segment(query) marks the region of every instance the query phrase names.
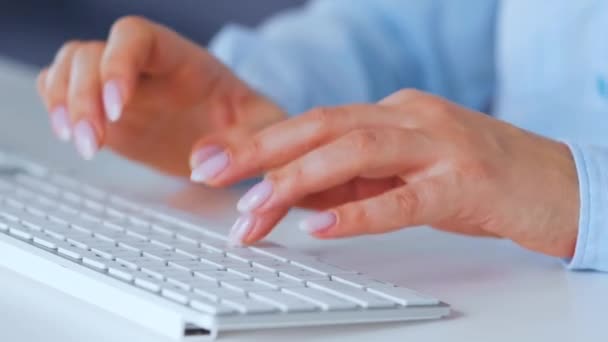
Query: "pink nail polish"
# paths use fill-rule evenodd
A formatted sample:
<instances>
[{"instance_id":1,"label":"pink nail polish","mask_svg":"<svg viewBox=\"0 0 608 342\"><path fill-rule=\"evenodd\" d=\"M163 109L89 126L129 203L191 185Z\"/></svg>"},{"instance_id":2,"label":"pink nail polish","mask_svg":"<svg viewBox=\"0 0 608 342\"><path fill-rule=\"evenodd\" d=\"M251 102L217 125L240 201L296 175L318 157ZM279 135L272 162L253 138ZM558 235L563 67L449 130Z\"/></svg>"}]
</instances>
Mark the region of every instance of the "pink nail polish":
<instances>
[{"instance_id":1,"label":"pink nail polish","mask_svg":"<svg viewBox=\"0 0 608 342\"><path fill-rule=\"evenodd\" d=\"M314 233L328 229L337 223L337 218L335 214L331 212L325 212L323 213L319 213L308 217L301 221L300 220L299 226L300 230L309 233Z\"/></svg>"},{"instance_id":2,"label":"pink nail polish","mask_svg":"<svg viewBox=\"0 0 608 342\"><path fill-rule=\"evenodd\" d=\"M122 99L118 85L117 81L109 81L104 85L103 92L103 101L106 114L107 118L112 122L118 121L122 113L123 106Z\"/></svg>"},{"instance_id":3,"label":"pink nail polish","mask_svg":"<svg viewBox=\"0 0 608 342\"><path fill-rule=\"evenodd\" d=\"M65 106L60 106L53 110L50 117L53 130L58 138L63 141L69 141L71 137L71 132L69 115Z\"/></svg>"},{"instance_id":4,"label":"pink nail polish","mask_svg":"<svg viewBox=\"0 0 608 342\"><path fill-rule=\"evenodd\" d=\"M228 239L228 245L234 247L238 247L243 246L243 241L252 229L255 223L255 218L251 215L244 215L239 217L235 223L232 227Z\"/></svg>"},{"instance_id":5,"label":"pink nail polish","mask_svg":"<svg viewBox=\"0 0 608 342\"><path fill-rule=\"evenodd\" d=\"M73 133L76 147L79 152L85 160L90 160L93 158L99 147L98 144L96 134L91 124L86 120L81 120L74 128Z\"/></svg>"},{"instance_id":6,"label":"pink nail polish","mask_svg":"<svg viewBox=\"0 0 608 342\"><path fill-rule=\"evenodd\" d=\"M273 191L273 187L271 181L265 180L253 186L245 195L243 195L237 204L237 208L239 212L245 213L253 211L257 209L263 205L271 196Z\"/></svg>"},{"instance_id":7,"label":"pink nail polish","mask_svg":"<svg viewBox=\"0 0 608 342\"><path fill-rule=\"evenodd\" d=\"M195 168L192 172L191 176L191 180L194 182L204 183L219 175L223 171L228 167L230 162L229 157L225 152L220 152L215 154Z\"/></svg>"},{"instance_id":8,"label":"pink nail polish","mask_svg":"<svg viewBox=\"0 0 608 342\"><path fill-rule=\"evenodd\" d=\"M191 155L190 162L191 169L195 169L201 164L213 156L222 152L221 147L213 145L214 146L206 146L196 151Z\"/></svg>"}]
</instances>

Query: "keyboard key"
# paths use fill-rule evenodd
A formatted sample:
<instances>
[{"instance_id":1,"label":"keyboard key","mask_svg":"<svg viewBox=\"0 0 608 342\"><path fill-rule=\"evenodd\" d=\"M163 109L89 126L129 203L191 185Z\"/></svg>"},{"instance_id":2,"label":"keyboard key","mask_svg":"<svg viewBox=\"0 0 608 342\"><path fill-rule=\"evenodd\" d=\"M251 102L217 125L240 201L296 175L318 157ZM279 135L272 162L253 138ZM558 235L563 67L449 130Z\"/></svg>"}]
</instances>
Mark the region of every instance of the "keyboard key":
<instances>
[{"instance_id":1,"label":"keyboard key","mask_svg":"<svg viewBox=\"0 0 608 342\"><path fill-rule=\"evenodd\" d=\"M339 297L334 296L325 292L312 288L305 287L303 288L295 287L297 288L290 288L282 289L281 291L313 303L319 306L326 311L332 311L351 310L355 309L359 306L352 302Z\"/></svg>"},{"instance_id":2,"label":"keyboard key","mask_svg":"<svg viewBox=\"0 0 608 342\"><path fill-rule=\"evenodd\" d=\"M253 258L252 263L253 267L265 269L274 272L278 272L282 269L286 267L285 265L289 265L288 264L279 260L268 257L263 256L260 258Z\"/></svg>"},{"instance_id":3,"label":"keyboard key","mask_svg":"<svg viewBox=\"0 0 608 342\"><path fill-rule=\"evenodd\" d=\"M290 278L300 281L325 280L329 280L329 277L316 272L314 272L294 266L287 265L279 269L279 275Z\"/></svg>"},{"instance_id":4,"label":"keyboard key","mask_svg":"<svg viewBox=\"0 0 608 342\"><path fill-rule=\"evenodd\" d=\"M18 227L14 226L16 227L9 227L9 229L8 233L13 236L19 238L19 239L29 241L33 239L32 235L27 231L27 228L23 227Z\"/></svg>"},{"instance_id":5,"label":"keyboard key","mask_svg":"<svg viewBox=\"0 0 608 342\"><path fill-rule=\"evenodd\" d=\"M278 278L256 279L254 281L273 288L277 289L284 288L301 287L305 287L305 283L300 281L289 278L282 277L278 277Z\"/></svg>"},{"instance_id":6,"label":"keyboard key","mask_svg":"<svg viewBox=\"0 0 608 342\"><path fill-rule=\"evenodd\" d=\"M372 288L368 288L367 291L374 294L396 302L402 305L407 306L419 306L438 305L440 300L424 296L412 290L405 288L387 285L381 287L377 286Z\"/></svg>"},{"instance_id":7,"label":"keyboard key","mask_svg":"<svg viewBox=\"0 0 608 342\"><path fill-rule=\"evenodd\" d=\"M360 288L379 286L386 284L360 274L341 274L337 275L332 275L330 279Z\"/></svg>"},{"instance_id":8,"label":"keyboard key","mask_svg":"<svg viewBox=\"0 0 608 342\"><path fill-rule=\"evenodd\" d=\"M257 283L250 280L237 280L233 281L222 281L220 286L228 288L237 292L243 293L252 292L265 292L269 291L274 292L277 290L272 287L268 286L261 283Z\"/></svg>"},{"instance_id":9,"label":"keyboard key","mask_svg":"<svg viewBox=\"0 0 608 342\"><path fill-rule=\"evenodd\" d=\"M190 299L189 305L196 310L205 313L217 315L228 315L236 313L236 310L221 303L217 303L207 299L207 298L202 297L195 295Z\"/></svg>"},{"instance_id":10,"label":"keyboard key","mask_svg":"<svg viewBox=\"0 0 608 342\"><path fill-rule=\"evenodd\" d=\"M229 269L226 271L242 276L240 277L251 279L255 278L260 279L273 279L278 277L277 273L265 269L249 267L249 268Z\"/></svg>"},{"instance_id":11,"label":"keyboard key","mask_svg":"<svg viewBox=\"0 0 608 342\"><path fill-rule=\"evenodd\" d=\"M235 291L229 288L224 287L220 287L210 288L206 287L204 288L194 288L193 291L200 296L213 301L218 301L223 299L239 297L240 298L245 296L244 294L238 291Z\"/></svg>"},{"instance_id":12,"label":"keyboard key","mask_svg":"<svg viewBox=\"0 0 608 342\"><path fill-rule=\"evenodd\" d=\"M135 277L134 284L139 287L155 293L160 292L162 287L166 284L151 275L141 272L139 272L134 275Z\"/></svg>"},{"instance_id":13,"label":"keyboard key","mask_svg":"<svg viewBox=\"0 0 608 342\"><path fill-rule=\"evenodd\" d=\"M175 288L177 287L170 288L164 287L161 291L161 295L164 297L185 305L188 304L188 303L190 299L191 293L180 288Z\"/></svg>"},{"instance_id":14,"label":"keyboard key","mask_svg":"<svg viewBox=\"0 0 608 342\"><path fill-rule=\"evenodd\" d=\"M251 264L236 259L223 256L219 254L206 254L201 256L200 255L200 260L204 263L215 266L220 268L224 268L239 269L244 268L246 269L251 267Z\"/></svg>"},{"instance_id":15,"label":"keyboard key","mask_svg":"<svg viewBox=\"0 0 608 342\"><path fill-rule=\"evenodd\" d=\"M55 250L57 249L57 245L54 243L52 238L42 233L38 232L35 234L33 234L33 243L48 249Z\"/></svg>"},{"instance_id":16,"label":"keyboard key","mask_svg":"<svg viewBox=\"0 0 608 342\"><path fill-rule=\"evenodd\" d=\"M189 261L169 261L168 264L171 267L194 272L195 271L208 271L223 270L220 267L209 264L204 264L199 261L193 260Z\"/></svg>"},{"instance_id":17,"label":"keyboard key","mask_svg":"<svg viewBox=\"0 0 608 342\"><path fill-rule=\"evenodd\" d=\"M83 264L99 271L103 271L107 270L107 266L106 265L107 259L94 255L96 254L91 253L91 254L84 255L82 258L82 262Z\"/></svg>"},{"instance_id":18,"label":"keyboard key","mask_svg":"<svg viewBox=\"0 0 608 342\"><path fill-rule=\"evenodd\" d=\"M222 270L203 270L201 271L194 271L195 276L197 276L208 279L216 281L224 281L239 280L248 279L237 274L232 273Z\"/></svg>"},{"instance_id":19,"label":"keyboard key","mask_svg":"<svg viewBox=\"0 0 608 342\"><path fill-rule=\"evenodd\" d=\"M250 293L249 295L250 297L277 307L282 311L287 312L306 312L315 311L321 308L309 302L283 292L263 292L261 293Z\"/></svg>"},{"instance_id":20,"label":"keyboard key","mask_svg":"<svg viewBox=\"0 0 608 342\"><path fill-rule=\"evenodd\" d=\"M396 306L394 302L352 286L337 282L329 281L316 281L312 282L308 282L308 284L311 288L315 288L341 298L354 302L363 307L376 309L381 308L390 308Z\"/></svg>"},{"instance_id":21,"label":"keyboard key","mask_svg":"<svg viewBox=\"0 0 608 342\"><path fill-rule=\"evenodd\" d=\"M57 251L59 255L66 257L70 259L80 261L82 257L81 256L81 251L79 251L73 246L66 242L64 243L57 243Z\"/></svg>"},{"instance_id":22,"label":"keyboard key","mask_svg":"<svg viewBox=\"0 0 608 342\"><path fill-rule=\"evenodd\" d=\"M5 206L1 206L3 207L0 207L0 217L1 217L8 221L15 222L19 222L20 218L23 214L23 210L12 207Z\"/></svg>"},{"instance_id":23,"label":"keyboard key","mask_svg":"<svg viewBox=\"0 0 608 342\"><path fill-rule=\"evenodd\" d=\"M278 311L278 307L269 304L252 298L242 297L237 297L233 298L228 298L221 301L225 305L232 307L242 313L249 314L255 314L270 313Z\"/></svg>"},{"instance_id":24,"label":"keyboard key","mask_svg":"<svg viewBox=\"0 0 608 342\"><path fill-rule=\"evenodd\" d=\"M281 247L259 247L251 246L253 247L249 247L249 249L257 253L272 257L276 259L280 260L284 262L288 262L290 260L287 256L291 256L287 251L286 253L286 249Z\"/></svg>"},{"instance_id":25,"label":"keyboard key","mask_svg":"<svg viewBox=\"0 0 608 342\"><path fill-rule=\"evenodd\" d=\"M6 198L4 202L6 203L7 207L7 208L11 208L19 210L23 210L24 209L26 205L24 203L13 198Z\"/></svg>"},{"instance_id":26,"label":"keyboard key","mask_svg":"<svg viewBox=\"0 0 608 342\"><path fill-rule=\"evenodd\" d=\"M304 260L296 261L290 261L290 263L298 267L328 276L330 275L347 274L357 274L357 272L347 270L312 259L314 258L310 258L304 262Z\"/></svg>"},{"instance_id":27,"label":"keyboard key","mask_svg":"<svg viewBox=\"0 0 608 342\"><path fill-rule=\"evenodd\" d=\"M115 263L109 263L108 268L108 273L113 276L124 281L129 282L133 281L134 279L134 274L133 270L123 265L113 262Z\"/></svg>"}]
</instances>

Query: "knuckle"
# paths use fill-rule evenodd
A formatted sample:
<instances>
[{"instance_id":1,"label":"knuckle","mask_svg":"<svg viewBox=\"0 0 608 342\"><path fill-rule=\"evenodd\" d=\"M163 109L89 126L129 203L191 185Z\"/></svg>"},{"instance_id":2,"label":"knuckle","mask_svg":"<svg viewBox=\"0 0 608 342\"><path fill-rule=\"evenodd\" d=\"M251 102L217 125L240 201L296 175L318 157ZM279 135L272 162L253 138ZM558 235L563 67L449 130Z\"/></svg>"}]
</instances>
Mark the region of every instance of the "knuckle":
<instances>
[{"instance_id":1,"label":"knuckle","mask_svg":"<svg viewBox=\"0 0 608 342\"><path fill-rule=\"evenodd\" d=\"M264 141L261 137L257 136L256 136L251 139L251 140L247 147L243 150L241 155L249 160L253 160L258 157L261 156L265 155L265 150Z\"/></svg>"},{"instance_id":2,"label":"knuckle","mask_svg":"<svg viewBox=\"0 0 608 342\"><path fill-rule=\"evenodd\" d=\"M58 51L55 57L55 62L58 62L66 58L74 52L82 43L81 41L77 40L71 40L67 42L63 44L63 45Z\"/></svg>"},{"instance_id":3,"label":"knuckle","mask_svg":"<svg viewBox=\"0 0 608 342\"><path fill-rule=\"evenodd\" d=\"M446 101L442 99L432 96L425 96L421 97L417 100L416 107L420 109L418 112L434 122L443 122L449 118L452 111L451 105Z\"/></svg>"},{"instance_id":4,"label":"knuckle","mask_svg":"<svg viewBox=\"0 0 608 342\"><path fill-rule=\"evenodd\" d=\"M80 49L88 53L99 53L104 50L105 43L101 41L90 41L83 43Z\"/></svg>"},{"instance_id":5,"label":"knuckle","mask_svg":"<svg viewBox=\"0 0 608 342\"><path fill-rule=\"evenodd\" d=\"M289 194L289 196L298 196L298 186L301 186L304 175L302 168L297 165L290 165L290 166L279 169L268 175L268 177L271 181L275 188L275 192L282 194Z\"/></svg>"},{"instance_id":6,"label":"knuckle","mask_svg":"<svg viewBox=\"0 0 608 342\"><path fill-rule=\"evenodd\" d=\"M352 132L349 137L348 142L354 149L358 155L358 159L366 156L374 150L377 144L379 139L379 135L375 130L369 129L359 129Z\"/></svg>"},{"instance_id":7,"label":"knuckle","mask_svg":"<svg viewBox=\"0 0 608 342\"><path fill-rule=\"evenodd\" d=\"M125 32L133 30L138 30L148 25L149 21L141 16L132 15L122 17L115 21L110 30L110 35L119 34L122 32Z\"/></svg>"},{"instance_id":8,"label":"knuckle","mask_svg":"<svg viewBox=\"0 0 608 342\"><path fill-rule=\"evenodd\" d=\"M396 94L396 96L399 100L404 101L410 101L418 98L419 97L424 96L424 93L416 89L412 88L407 88L399 90Z\"/></svg>"},{"instance_id":9,"label":"knuckle","mask_svg":"<svg viewBox=\"0 0 608 342\"><path fill-rule=\"evenodd\" d=\"M394 199L398 207L402 211L403 216L407 217L411 217L415 214L418 209L420 205L420 199L417 193L409 190L410 189L404 189L406 190L399 191L395 194Z\"/></svg>"},{"instance_id":10,"label":"knuckle","mask_svg":"<svg viewBox=\"0 0 608 342\"><path fill-rule=\"evenodd\" d=\"M84 60L88 60L96 56L100 56L103 50L103 46L98 42L87 42L82 44L73 52L73 56L74 64L78 64Z\"/></svg>"},{"instance_id":11,"label":"knuckle","mask_svg":"<svg viewBox=\"0 0 608 342\"><path fill-rule=\"evenodd\" d=\"M490 161L479 158L471 159L459 161L456 167L458 169L458 173L461 177L465 177L470 181L477 182L481 183L493 178L497 173L496 169Z\"/></svg>"},{"instance_id":12,"label":"knuckle","mask_svg":"<svg viewBox=\"0 0 608 342\"><path fill-rule=\"evenodd\" d=\"M264 162L263 157L266 156L264 142L260 137L254 135L246 145L236 145L230 149L231 158L238 164L240 168L244 168L255 174L264 172Z\"/></svg>"},{"instance_id":13,"label":"knuckle","mask_svg":"<svg viewBox=\"0 0 608 342\"><path fill-rule=\"evenodd\" d=\"M362 204L352 204L347 206L338 216L340 217L344 217L346 222L352 223L352 225L358 227L358 232L364 234L371 234L375 232L374 225L369 222L370 220L369 215L366 209Z\"/></svg>"},{"instance_id":14,"label":"knuckle","mask_svg":"<svg viewBox=\"0 0 608 342\"><path fill-rule=\"evenodd\" d=\"M335 110L334 108L324 107L320 107L312 110L308 115L309 120L314 124L317 131L325 131L329 129L334 118Z\"/></svg>"},{"instance_id":15,"label":"knuckle","mask_svg":"<svg viewBox=\"0 0 608 342\"><path fill-rule=\"evenodd\" d=\"M75 95L77 96L70 96L68 100L68 104L70 113L79 118L82 117L95 117L99 109L95 102L91 99L85 96L81 96Z\"/></svg>"}]
</instances>

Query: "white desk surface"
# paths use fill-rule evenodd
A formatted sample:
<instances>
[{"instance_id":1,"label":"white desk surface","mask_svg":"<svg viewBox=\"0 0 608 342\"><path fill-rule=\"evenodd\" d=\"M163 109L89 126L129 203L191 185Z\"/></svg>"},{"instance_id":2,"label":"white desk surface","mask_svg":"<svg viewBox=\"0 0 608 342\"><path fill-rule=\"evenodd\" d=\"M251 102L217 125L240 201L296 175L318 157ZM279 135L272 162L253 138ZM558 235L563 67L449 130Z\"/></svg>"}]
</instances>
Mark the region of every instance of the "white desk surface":
<instances>
[{"instance_id":1,"label":"white desk surface","mask_svg":"<svg viewBox=\"0 0 608 342\"><path fill-rule=\"evenodd\" d=\"M222 341L301 341L397 341L606 341L606 331L608 299L608 274L567 272L557 260L526 251L507 241L469 238L441 233L426 229L412 229L389 235L328 242L316 241L295 230L292 215L271 235L271 240L336 264L366 272L373 276L431 294L452 305L455 314L442 321L313 328L271 330L219 335ZM198 212L221 230L226 230L235 214L232 208L240 190L213 191L161 176L104 152L90 164L79 160L71 146L61 144L52 138L44 111L36 96L34 84L35 71L0 58L0 146L14 148L63 170L97 171L89 177L95 182L152 203L162 201ZM161 337L153 335L140 327L10 272L0 267L0 341L89 341L166 341ZM184 193L194 194L201 202L179 201Z\"/></svg>"}]
</instances>

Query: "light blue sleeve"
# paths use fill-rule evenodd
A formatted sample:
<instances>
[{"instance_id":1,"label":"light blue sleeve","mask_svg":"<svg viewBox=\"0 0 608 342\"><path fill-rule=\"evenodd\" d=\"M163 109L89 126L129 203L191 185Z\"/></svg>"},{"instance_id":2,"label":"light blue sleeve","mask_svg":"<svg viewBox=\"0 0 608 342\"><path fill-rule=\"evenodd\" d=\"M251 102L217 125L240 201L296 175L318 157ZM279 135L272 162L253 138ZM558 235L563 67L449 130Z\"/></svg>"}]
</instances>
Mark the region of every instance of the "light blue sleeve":
<instances>
[{"instance_id":1,"label":"light blue sleeve","mask_svg":"<svg viewBox=\"0 0 608 342\"><path fill-rule=\"evenodd\" d=\"M212 40L209 49L242 79L260 92L274 100L289 113L297 114L316 106L376 101L402 88L413 87L443 96L470 108L488 111L494 86L494 47L497 0L469 0L465 2L449 0L316 0L302 8L289 11L272 18L258 28L250 29L234 25L227 26Z\"/></svg>"},{"instance_id":2,"label":"light blue sleeve","mask_svg":"<svg viewBox=\"0 0 608 342\"><path fill-rule=\"evenodd\" d=\"M579 232L574 257L568 261L569 268L577 270L589 270L608 271L608 148L570 144L570 148L573 154L577 168L580 191L580 205Z\"/></svg>"}]
</instances>

